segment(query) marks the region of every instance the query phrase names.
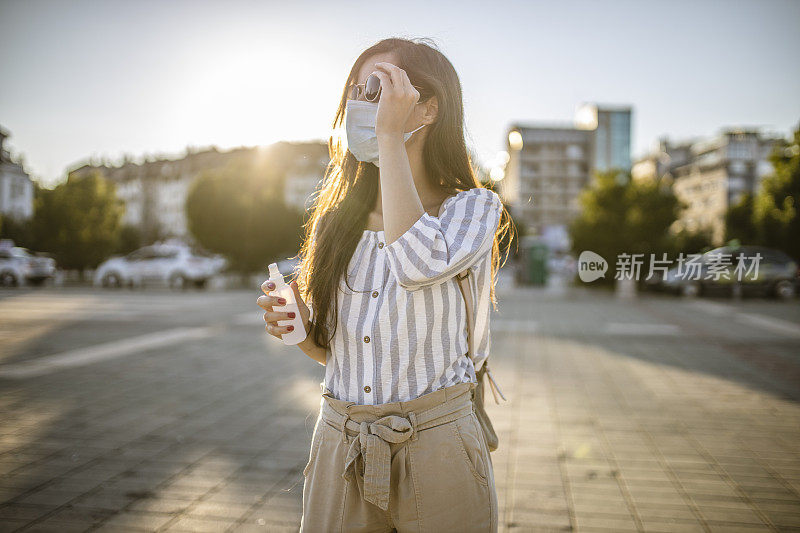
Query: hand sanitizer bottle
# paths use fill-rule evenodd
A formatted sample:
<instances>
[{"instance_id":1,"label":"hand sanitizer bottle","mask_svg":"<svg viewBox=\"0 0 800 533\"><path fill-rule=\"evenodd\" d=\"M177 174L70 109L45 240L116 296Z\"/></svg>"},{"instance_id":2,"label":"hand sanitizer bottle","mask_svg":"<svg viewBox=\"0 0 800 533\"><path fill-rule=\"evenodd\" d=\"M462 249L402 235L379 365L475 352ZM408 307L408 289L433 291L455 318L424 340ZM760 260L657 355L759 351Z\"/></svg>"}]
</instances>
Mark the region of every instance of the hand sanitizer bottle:
<instances>
[{"instance_id":1,"label":"hand sanitizer bottle","mask_svg":"<svg viewBox=\"0 0 800 533\"><path fill-rule=\"evenodd\" d=\"M290 286L286 284L283 276L280 272L276 263L269 264L269 280L275 284L275 289L269 292L269 296L280 297L286 299L286 304L282 306L273 306L273 310L277 312L295 312L295 319L290 319L277 321L278 326L284 326L293 325L294 329L290 332L284 333L281 337L285 345L295 345L302 341L306 338L306 333L299 310L294 291Z\"/></svg>"}]
</instances>

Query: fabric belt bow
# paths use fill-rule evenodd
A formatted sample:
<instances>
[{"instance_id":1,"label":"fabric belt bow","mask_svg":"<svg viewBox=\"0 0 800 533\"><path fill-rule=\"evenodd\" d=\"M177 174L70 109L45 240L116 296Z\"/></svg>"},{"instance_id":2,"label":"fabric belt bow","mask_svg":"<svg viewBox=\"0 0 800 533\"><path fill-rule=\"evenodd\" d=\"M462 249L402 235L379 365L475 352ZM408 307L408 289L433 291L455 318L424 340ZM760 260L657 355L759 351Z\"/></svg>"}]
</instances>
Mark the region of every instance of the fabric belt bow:
<instances>
[{"instance_id":1,"label":"fabric belt bow","mask_svg":"<svg viewBox=\"0 0 800 533\"><path fill-rule=\"evenodd\" d=\"M414 428L408 419L397 415L390 415L378 419L372 422L361 422L358 435L352 441L349 448L342 477L347 480L351 480L355 476L363 498L384 510L388 509L390 485L391 463L391 455L390 443L401 443L411 438Z\"/></svg>"}]
</instances>

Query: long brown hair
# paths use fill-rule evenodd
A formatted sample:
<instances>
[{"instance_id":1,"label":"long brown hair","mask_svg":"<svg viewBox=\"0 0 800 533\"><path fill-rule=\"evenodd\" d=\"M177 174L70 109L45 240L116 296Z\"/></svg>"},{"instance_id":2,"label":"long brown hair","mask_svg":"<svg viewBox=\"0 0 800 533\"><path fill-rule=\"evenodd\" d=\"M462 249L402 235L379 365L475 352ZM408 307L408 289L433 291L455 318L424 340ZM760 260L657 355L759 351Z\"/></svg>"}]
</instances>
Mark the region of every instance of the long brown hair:
<instances>
[{"instance_id":1,"label":"long brown hair","mask_svg":"<svg viewBox=\"0 0 800 533\"><path fill-rule=\"evenodd\" d=\"M343 149L339 135L331 135L328 145L331 160L326 170L322 185L314 200L311 216L305 226L305 239L299 254L301 260L298 266L297 279L302 298L314 306L314 341L327 350L335 333L338 320L337 306L339 282L345 274L353 253L363 233L369 214L377 202L379 173L375 165L358 161L348 150ZM435 95L438 101L438 117L430 126L423 150L423 161L432 185L449 194L480 187L472 169L471 159L465 143L462 92L460 82L453 66L430 39L389 38L380 41L361 53L349 72L333 124L334 131L342 128L349 84L358 82L357 76L366 59L379 53L393 53L399 67L405 70L412 84L419 88L421 102ZM510 217L505 209L495 237L492 252L492 279L490 295L492 303L496 306L494 287L500 262L499 240L510 225Z\"/></svg>"}]
</instances>

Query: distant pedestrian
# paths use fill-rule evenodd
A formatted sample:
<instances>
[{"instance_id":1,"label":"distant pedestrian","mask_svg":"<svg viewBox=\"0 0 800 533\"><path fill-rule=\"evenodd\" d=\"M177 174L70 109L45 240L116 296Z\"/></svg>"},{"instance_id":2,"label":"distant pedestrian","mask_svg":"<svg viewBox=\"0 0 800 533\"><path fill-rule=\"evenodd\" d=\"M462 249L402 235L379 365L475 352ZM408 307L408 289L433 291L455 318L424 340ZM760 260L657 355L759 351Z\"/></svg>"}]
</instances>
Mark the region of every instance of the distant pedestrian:
<instances>
[{"instance_id":1,"label":"distant pedestrian","mask_svg":"<svg viewBox=\"0 0 800 533\"><path fill-rule=\"evenodd\" d=\"M501 224L504 206L496 193L480 186L473 172L465 142L461 84L451 62L427 40L385 39L365 50L352 66L333 124L335 131L344 126L345 139L331 138L331 162L315 203L294 288L308 336L297 346L312 359L326 366L319 412L304 473L302 532L367 531L496 532L498 513L493 467L487 442L470 401L490 349L489 314L500 255L498 241L508 224ZM258 298L269 332L277 337L290 330L276 323L294 317L271 309L280 302L268 295ZM467 273L468 292L459 288L460 273ZM467 308L474 319L470 336Z\"/></svg>"}]
</instances>

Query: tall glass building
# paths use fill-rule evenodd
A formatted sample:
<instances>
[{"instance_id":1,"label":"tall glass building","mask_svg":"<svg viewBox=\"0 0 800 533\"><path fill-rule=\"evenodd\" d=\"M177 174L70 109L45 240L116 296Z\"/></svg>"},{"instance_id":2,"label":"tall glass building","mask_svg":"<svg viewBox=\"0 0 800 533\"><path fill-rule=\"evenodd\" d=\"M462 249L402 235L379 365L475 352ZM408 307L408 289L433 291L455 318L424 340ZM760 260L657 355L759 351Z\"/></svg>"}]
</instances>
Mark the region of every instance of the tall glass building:
<instances>
[{"instance_id":1,"label":"tall glass building","mask_svg":"<svg viewBox=\"0 0 800 533\"><path fill-rule=\"evenodd\" d=\"M576 117L577 126L582 129L594 130L593 171L606 171L614 168L628 171L631 167L631 122L632 108L627 106L610 107L593 104L584 104L579 107Z\"/></svg>"}]
</instances>

